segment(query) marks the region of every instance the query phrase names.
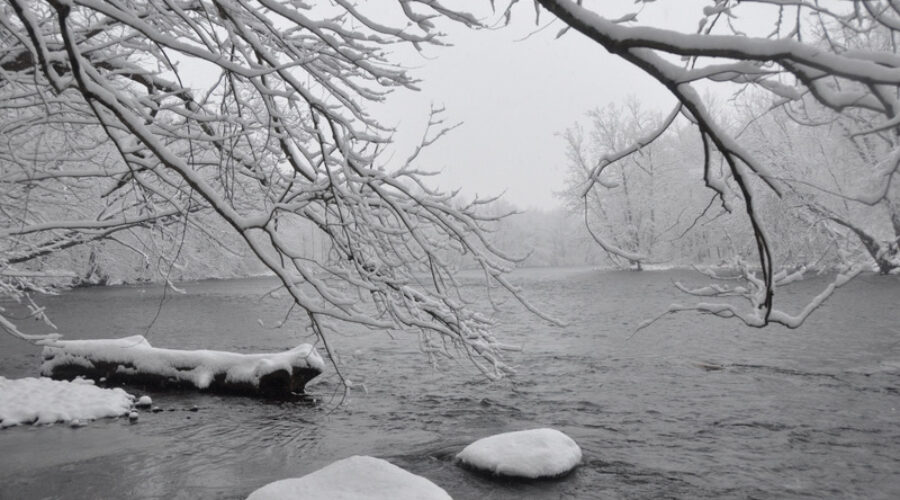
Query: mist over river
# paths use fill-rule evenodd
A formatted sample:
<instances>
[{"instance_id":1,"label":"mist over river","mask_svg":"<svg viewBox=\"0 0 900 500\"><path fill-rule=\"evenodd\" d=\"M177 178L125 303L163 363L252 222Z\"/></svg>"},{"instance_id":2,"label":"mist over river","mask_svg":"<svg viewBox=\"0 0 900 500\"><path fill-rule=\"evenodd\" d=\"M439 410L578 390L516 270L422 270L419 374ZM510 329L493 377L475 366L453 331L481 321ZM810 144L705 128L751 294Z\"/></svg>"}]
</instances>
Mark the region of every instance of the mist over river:
<instances>
[{"instance_id":1,"label":"mist over river","mask_svg":"<svg viewBox=\"0 0 900 500\"><path fill-rule=\"evenodd\" d=\"M310 401L278 402L184 392L148 392L162 412L142 411L136 425L124 419L97 420L84 427L18 427L0 431L0 499L61 498L242 498L266 482L308 473L355 453L381 457L433 481L457 499L663 498L900 498L900 277L862 276L843 288L799 330L742 328L738 323L690 313L669 317L630 338L634 327L672 303L689 300L671 286L677 280L700 284L704 277L690 271L606 272L580 268L522 270L512 276L536 306L569 322L565 327L550 326L509 299L499 306L497 337L522 349L507 356L518 372L511 380L488 382L464 358L434 370L419 351L416 335L351 328L332 338L347 377L367 388L352 391L342 406L333 368L309 386ZM161 287L114 287L81 289L41 300L66 339L144 335L157 347L255 352L282 350L312 339L292 321L282 328L269 328L283 318L289 304L284 294L259 298L276 284L271 278L184 283L185 295L168 292L163 305ZM584 450L584 462L573 474L558 481L519 483L493 481L457 467L451 459L467 443L489 434L545 426L554 427L573 437ZM0 336L0 376L38 376L40 350L8 336ZM794 312L828 282L818 278L776 292L782 307ZM461 276L467 297L482 296L477 274Z\"/></svg>"}]
</instances>

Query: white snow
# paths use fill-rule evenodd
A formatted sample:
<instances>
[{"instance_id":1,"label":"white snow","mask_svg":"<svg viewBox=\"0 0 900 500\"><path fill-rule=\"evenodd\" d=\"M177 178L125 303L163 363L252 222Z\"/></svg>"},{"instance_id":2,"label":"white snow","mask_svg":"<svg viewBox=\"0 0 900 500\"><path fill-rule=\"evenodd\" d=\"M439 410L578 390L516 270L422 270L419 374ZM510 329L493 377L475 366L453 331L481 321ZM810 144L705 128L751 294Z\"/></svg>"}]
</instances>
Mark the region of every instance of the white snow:
<instances>
[{"instance_id":1,"label":"white snow","mask_svg":"<svg viewBox=\"0 0 900 500\"><path fill-rule=\"evenodd\" d=\"M451 498L444 490L425 478L411 473L384 460L368 456L354 456L336 462L303 477L282 480L267 484L251 493L246 500L292 500L301 498L305 500L343 500L364 499L375 500L379 499L392 500L450 500Z\"/></svg>"},{"instance_id":2,"label":"white snow","mask_svg":"<svg viewBox=\"0 0 900 500\"><path fill-rule=\"evenodd\" d=\"M50 375L55 366L75 363L90 368L95 361L129 364L134 368L119 367L120 372L154 374L190 382L199 389L205 389L210 385L217 373L225 373L227 382L246 382L258 386L260 377L284 369L291 373L293 368L313 368L324 372L324 362L314 347L308 344L302 344L288 351L266 354L247 354L207 350L195 350L191 351L155 348L142 336L137 335L118 339L58 340L44 342L42 375Z\"/></svg>"},{"instance_id":3,"label":"white snow","mask_svg":"<svg viewBox=\"0 0 900 500\"><path fill-rule=\"evenodd\" d=\"M117 417L130 413L134 397L119 388L107 389L96 387L91 381L80 379L70 381L58 381L47 378L30 378L10 379L0 376L0 429L21 424L51 424L57 422L72 422L72 426L81 426L84 421L107 417Z\"/></svg>"},{"instance_id":4,"label":"white snow","mask_svg":"<svg viewBox=\"0 0 900 500\"><path fill-rule=\"evenodd\" d=\"M500 434L477 440L462 450L456 457L459 461L475 469L500 475L533 479L555 477L568 473L578 465L582 457L581 449L574 440L556 429L542 428Z\"/></svg>"}]
</instances>

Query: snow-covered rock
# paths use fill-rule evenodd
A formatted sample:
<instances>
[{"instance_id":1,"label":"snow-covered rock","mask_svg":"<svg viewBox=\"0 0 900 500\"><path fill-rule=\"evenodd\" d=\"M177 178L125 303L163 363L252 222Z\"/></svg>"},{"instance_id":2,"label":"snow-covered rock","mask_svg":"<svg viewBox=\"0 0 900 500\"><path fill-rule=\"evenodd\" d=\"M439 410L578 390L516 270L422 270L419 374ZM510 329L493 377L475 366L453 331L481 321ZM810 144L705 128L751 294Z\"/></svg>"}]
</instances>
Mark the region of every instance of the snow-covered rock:
<instances>
[{"instance_id":1,"label":"snow-covered rock","mask_svg":"<svg viewBox=\"0 0 900 500\"><path fill-rule=\"evenodd\" d=\"M144 408L145 407L151 407L152 405L152 398L149 397L151 396L143 395L136 401L135 406Z\"/></svg>"},{"instance_id":2,"label":"snow-covered rock","mask_svg":"<svg viewBox=\"0 0 900 500\"><path fill-rule=\"evenodd\" d=\"M134 383L168 387L191 387L202 390L282 397L302 391L306 383L324 370L324 362L313 346L305 343L285 352L266 354L247 354L207 350L180 350L155 348L141 335L117 339L69 340L53 340L44 342L42 374L59 379L69 379L80 376L96 379L105 379L111 383Z\"/></svg>"},{"instance_id":3,"label":"snow-covered rock","mask_svg":"<svg viewBox=\"0 0 900 500\"><path fill-rule=\"evenodd\" d=\"M347 500L362 499L375 500L379 499L392 500L450 500L451 498L444 490L425 478L411 473L384 460L368 456L354 456L333 463L319 470L302 477L282 480L268 484L252 492L246 500Z\"/></svg>"},{"instance_id":4,"label":"snow-covered rock","mask_svg":"<svg viewBox=\"0 0 900 500\"><path fill-rule=\"evenodd\" d=\"M565 434L554 429L542 428L500 434L477 440L466 447L457 455L457 459L465 465L477 470L498 475L533 479L558 477L567 474L580 463L582 456L581 450L577 443Z\"/></svg>"},{"instance_id":5,"label":"snow-covered rock","mask_svg":"<svg viewBox=\"0 0 900 500\"><path fill-rule=\"evenodd\" d=\"M51 424L57 422L71 422L73 426L81 426L86 421L107 417L116 417L128 414L135 398L120 388L108 389L96 387L91 380L76 379L72 381L58 381L47 378L30 378L10 379L0 376L0 427L4 428L21 424Z\"/></svg>"}]
</instances>

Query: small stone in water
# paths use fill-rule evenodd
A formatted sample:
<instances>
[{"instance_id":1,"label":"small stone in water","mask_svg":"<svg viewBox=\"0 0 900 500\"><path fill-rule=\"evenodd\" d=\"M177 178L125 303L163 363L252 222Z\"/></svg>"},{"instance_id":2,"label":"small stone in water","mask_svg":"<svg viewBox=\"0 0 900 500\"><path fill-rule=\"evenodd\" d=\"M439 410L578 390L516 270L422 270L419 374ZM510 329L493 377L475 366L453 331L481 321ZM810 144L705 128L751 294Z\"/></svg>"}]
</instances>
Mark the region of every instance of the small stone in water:
<instances>
[{"instance_id":1,"label":"small stone in water","mask_svg":"<svg viewBox=\"0 0 900 500\"><path fill-rule=\"evenodd\" d=\"M87 424L78 419L74 419L68 424L73 428L78 428L86 426Z\"/></svg>"},{"instance_id":2,"label":"small stone in water","mask_svg":"<svg viewBox=\"0 0 900 500\"><path fill-rule=\"evenodd\" d=\"M163 409L157 406L154 406L151 411L154 413L158 413L163 411Z\"/></svg>"},{"instance_id":3,"label":"small stone in water","mask_svg":"<svg viewBox=\"0 0 900 500\"><path fill-rule=\"evenodd\" d=\"M137 408L138 407L150 407L152 404L152 400L149 396L145 395L140 397L136 403Z\"/></svg>"},{"instance_id":4,"label":"small stone in water","mask_svg":"<svg viewBox=\"0 0 900 500\"><path fill-rule=\"evenodd\" d=\"M582 458L582 451L575 441L558 430L546 428L503 433L480 439L469 445L456 456L457 460L470 468L500 476L515 477L531 479L556 478L567 474L579 464Z\"/></svg>"},{"instance_id":5,"label":"small stone in water","mask_svg":"<svg viewBox=\"0 0 900 500\"><path fill-rule=\"evenodd\" d=\"M128 415L129 420L132 422L136 422L138 419L139 415L137 411L131 411Z\"/></svg>"},{"instance_id":6,"label":"small stone in water","mask_svg":"<svg viewBox=\"0 0 900 500\"><path fill-rule=\"evenodd\" d=\"M199 408L195 405L191 407L189 411L194 412L198 412L199 410Z\"/></svg>"}]
</instances>

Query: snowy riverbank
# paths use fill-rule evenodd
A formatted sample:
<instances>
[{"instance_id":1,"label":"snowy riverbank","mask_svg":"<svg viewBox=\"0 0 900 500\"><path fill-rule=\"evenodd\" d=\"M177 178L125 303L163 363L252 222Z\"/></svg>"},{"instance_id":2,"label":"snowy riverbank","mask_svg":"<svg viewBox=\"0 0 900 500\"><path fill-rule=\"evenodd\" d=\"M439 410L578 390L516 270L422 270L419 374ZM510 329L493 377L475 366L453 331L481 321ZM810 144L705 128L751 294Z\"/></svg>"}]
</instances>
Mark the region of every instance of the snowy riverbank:
<instances>
[{"instance_id":1,"label":"snowy riverbank","mask_svg":"<svg viewBox=\"0 0 900 500\"><path fill-rule=\"evenodd\" d=\"M106 389L95 386L92 381L81 379L69 381L59 381L46 378L29 378L11 379L0 376L0 428L26 424L42 425L61 422L74 424L102 418L123 416L131 412L134 405L135 398L120 388Z\"/></svg>"}]
</instances>

